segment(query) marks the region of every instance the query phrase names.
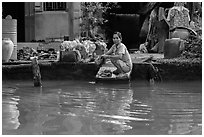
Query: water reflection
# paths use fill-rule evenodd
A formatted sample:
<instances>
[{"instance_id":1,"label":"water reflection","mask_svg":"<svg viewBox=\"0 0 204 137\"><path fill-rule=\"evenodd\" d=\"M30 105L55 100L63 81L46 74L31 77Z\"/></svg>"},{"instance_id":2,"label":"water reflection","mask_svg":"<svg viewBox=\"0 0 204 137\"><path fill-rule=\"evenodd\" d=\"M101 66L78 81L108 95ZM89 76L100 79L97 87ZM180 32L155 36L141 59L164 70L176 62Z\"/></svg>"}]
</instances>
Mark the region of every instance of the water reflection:
<instances>
[{"instance_id":1,"label":"water reflection","mask_svg":"<svg viewBox=\"0 0 204 137\"><path fill-rule=\"evenodd\" d=\"M86 82L66 81L49 81L43 83L43 88L34 88L32 82L14 82L3 84L2 109L3 110L2 123L3 134L65 134L69 135L74 134L82 135L91 134L103 135L126 134L131 134L135 135L144 134L201 134L202 120L202 99L201 94L202 89L200 83L187 83L181 84L169 83L165 84L165 83L150 86L143 83L133 83L129 85L125 84L118 85L116 84L100 85Z\"/></svg>"},{"instance_id":2,"label":"water reflection","mask_svg":"<svg viewBox=\"0 0 204 137\"><path fill-rule=\"evenodd\" d=\"M10 130L14 129L18 129L18 128L20 124L18 119L19 115L19 111L17 106L20 99L20 97L19 96L15 96L14 93L16 90L15 88L9 87L8 88L2 91L2 111L3 109L2 114L2 123L5 123L2 126L3 131L5 129Z\"/></svg>"},{"instance_id":3,"label":"water reflection","mask_svg":"<svg viewBox=\"0 0 204 137\"><path fill-rule=\"evenodd\" d=\"M131 129L132 127L126 124L132 119L129 112L130 106L132 102L133 91L131 90L129 86L127 86L123 89L124 88L117 88L111 87L105 88L102 86L93 86L96 88L91 90L90 89L78 88L74 91L73 90L70 92L66 90L64 90L60 94L60 102L61 114L66 115L78 117L81 121L77 122L80 123L80 127L78 124L76 129L83 130L83 134L85 131L89 134L94 134L95 130L97 131L99 131L96 129L108 130L103 128L105 128L108 126L109 130L112 128L113 131L117 133L121 133L125 130ZM91 123L87 122L87 117L91 119L88 120L93 122ZM99 125L100 122L105 123ZM106 131L102 132L106 133ZM86 130L82 129L85 128ZM81 129L78 128L81 127ZM82 123L85 122L87 123ZM95 129L94 131L93 128Z\"/></svg>"},{"instance_id":4,"label":"water reflection","mask_svg":"<svg viewBox=\"0 0 204 137\"><path fill-rule=\"evenodd\" d=\"M133 92L130 87L126 87L125 90L122 88L110 88L96 87L96 91L99 93L97 93L101 99L100 102L98 102L98 110L105 111L102 113L97 114L98 121L100 119L101 122L109 124L109 130L112 125L112 128L115 132L116 134L123 133L125 129L126 130L131 129L133 128L129 125L128 124L129 120L131 120L131 117L129 112L130 106L133 100ZM95 100L98 101L97 99ZM99 105L102 104L104 105Z\"/></svg>"},{"instance_id":5,"label":"water reflection","mask_svg":"<svg viewBox=\"0 0 204 137\"><path fill-rule=\"evenodd\" d=\"M193 134L198 133L199 129L201 134L201 126L198 125L202 123L197 119L202 119L202 112L200 108L202 108L202 98L198 96L201 94L201 90L199 91L198 89L202 89L201 85L196 87L192 85L196 83L192 83L188 85L184 84L182 87L182 83L176 83L178 84L170 85L172 84L165 85L161 85L155 86L153 92L151 92L151 97L149 100L152 105L153 109L152 110L152 116L154 116L154 121L152 124L153 130L163 134L171 134L175 135L184 134Z\"/></svg>"}]
</instances>

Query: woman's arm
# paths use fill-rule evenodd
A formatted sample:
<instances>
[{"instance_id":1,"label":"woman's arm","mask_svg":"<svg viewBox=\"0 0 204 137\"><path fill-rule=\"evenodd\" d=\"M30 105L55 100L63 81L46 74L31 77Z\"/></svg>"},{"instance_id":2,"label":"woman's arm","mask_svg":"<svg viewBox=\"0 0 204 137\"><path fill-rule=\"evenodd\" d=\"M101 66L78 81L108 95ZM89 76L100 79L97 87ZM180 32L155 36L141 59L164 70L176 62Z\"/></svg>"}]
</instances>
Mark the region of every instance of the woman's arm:
<instances>
[{"instance_id":1,"label":"woman's arm","mask_svg":"<svg viewBox=\"0 0 204 137\"><path fill-rule=\"evenodd\" d=\"M119 51L116 55L112 55L106 54L102 57L106 58L115 59L116 60L121 59L122 61L122 57L125 52L125 47L124 46L120 46L118 50ZM113 52L113 47L109 50L112 50Z\"/></svg>"},{"instance_id":2,"label":"woman's arm","mask_svg":"<svg viewBox=\"0 0 204 137\"><path fill-rule=\"evenodd\" d=\"M108 55L108 58L118 60L118 59L122 59L122 53L121 53L117 55Z\"/></svg>"},{"instance_id":3,"label":"woman's arm","mask_svg":"<svg viewBox=\"0 0 204 137\"><path fill-rule=\"evenodd\" d=\"M121 53L117 55L103 55L102 57L106 58L107 60L107 58L117 60L122 59L122 53Z\"/></svg>"},{"instance_id":4,"label":"woman's arm","mask_svg":"<svg viewBox=\"0 0 204 137\"><path fill-rule=\"evenodd\" d=\"M114 44L105 54L101 55L101 57L105 58L105 59L110 57L110 54L113 53L113 48Z\"/></svg>"},{"instance_id":5,"label":"woman's arm","mask_svg":"<svg viewBox=\"0 0 204 137\"><path fill-rule=\"evenodd\" d=\"M110 55L113 51L114 44L105 54L104 54L105 55Z\"/></svg>"}]
</instances>

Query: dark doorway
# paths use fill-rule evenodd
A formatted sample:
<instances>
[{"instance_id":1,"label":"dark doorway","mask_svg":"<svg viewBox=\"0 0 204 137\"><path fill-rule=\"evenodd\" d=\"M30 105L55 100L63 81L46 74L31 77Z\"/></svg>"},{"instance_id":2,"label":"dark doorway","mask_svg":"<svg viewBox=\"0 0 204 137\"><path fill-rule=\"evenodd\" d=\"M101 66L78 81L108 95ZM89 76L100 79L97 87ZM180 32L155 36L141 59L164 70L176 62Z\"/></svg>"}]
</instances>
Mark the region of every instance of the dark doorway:
<instances>
[{"instance_id":1,"label":"dark doorway","mask_svg":"<svg viewBox=\"0 0 204 137\"><path fill-rule=\"evenodd\" d=\"M114 31L118 31L122 33L122 39L123 43L127 46L128 49L133 49L137 47L138 47L139 41L139 33L140 31L138 25L139 27L139 15L137 14L114 14L116 15L111 15L109 21L110 22L109 25L112 31L113 34ZM111 35L112 38L112 34Z\"/></svg>"},{"instance_id":2,"label":"dark doorway","mask_svg":"<svg viewBox=\"0 0 204 137\"><path fill-rule=\"evenodd\" d=\"M3 11L2 16L3 20L7 15L11 15L13 19L17 19L17 42L25 42L25 14L24 16L25 12L24 13L25 9L24 2L2 2Z\"/></svg>"}]
</instances>

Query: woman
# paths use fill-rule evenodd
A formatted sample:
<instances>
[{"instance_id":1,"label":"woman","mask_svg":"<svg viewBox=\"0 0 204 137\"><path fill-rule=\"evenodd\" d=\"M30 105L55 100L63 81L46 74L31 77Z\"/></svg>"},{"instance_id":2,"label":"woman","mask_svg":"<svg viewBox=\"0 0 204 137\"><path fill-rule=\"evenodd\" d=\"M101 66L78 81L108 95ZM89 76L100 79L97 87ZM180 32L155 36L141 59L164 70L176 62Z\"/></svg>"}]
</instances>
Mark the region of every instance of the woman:
<instances>
[{"instance_id":1,"label":"woman","mask_svg":"<svg viewBox=\"0 0 204 137\"><path fill-rule=\"evenodd\" d=\"M129 72L131 72L132 68L132 61L129 53L126 47L122 42L122 36L120 32L115 32L113 35L113 40L114 44L113 45L109 50L108 52L101 56L104 57L106 59L110 59L112 63L117 69L114 72L113 70L113 74L118 75L120 74L121 75L125 74Z\"/></svg>"},{"instance_id":2,"label":"woman","mask_svg":"<svg viewBox=\"0 0 204 137\"><path fill-rule=\"evenodd\" d=\"M170 30L171 30L177 27L184 27L189 28L190 24L190 18L189 11L188 9L184 7L185 2L175 2L174 5L174 7L173 7L169 10L168 15L166 20L168 21L170 26Z\"/></svg>"}]
</instances>

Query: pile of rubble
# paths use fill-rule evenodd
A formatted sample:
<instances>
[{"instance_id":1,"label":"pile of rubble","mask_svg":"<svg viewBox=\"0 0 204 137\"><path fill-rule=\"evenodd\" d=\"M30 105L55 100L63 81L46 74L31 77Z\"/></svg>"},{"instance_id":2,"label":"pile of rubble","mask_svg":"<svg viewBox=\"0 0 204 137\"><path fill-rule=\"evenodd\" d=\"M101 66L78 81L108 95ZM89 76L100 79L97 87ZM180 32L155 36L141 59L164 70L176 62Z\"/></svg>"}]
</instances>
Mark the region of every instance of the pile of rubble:
<instances>
[{"instance_id":1,"label":"pile of rubble","mask_svg":"<svg viewBox=\"0 0 204 137\"><path fill-rule=\"evenodd\" d=\"M64 53L68 54L71 53L76 52L78 57L80 58L76 61L85 62L87 62L95 60L98 56L105 53L106 50L107 52L107 46L105 42L101 40L92 41L90 40L82 40L76 39L72 41L63 41L59 46L59 50L57 50L53 48L49 48L46 50L41 48L36 50L33 48L28 47L24 47L17 52L17 59L20 60L24 60L29 61L32 57L37 56L38 58L38 60L54 60L63 61L61 56L65 56L65 54L61 54ZM67 57L69 58L71 56L66 56L67 59Z\"/></svg>"},{"instance_id":2,"label":"pile of rubble","mask_svg":"<svg viewBox=\"0 0 204 137\"><path fill-rule=\"evenodd\" d=\"M23 48L17 51L17 59L20 60L28 61L32 58L31 57L37 56L39 60L56 60L57 58L57 52L53 49L51 48L47 50L36 50L33 48L27 47L23 47Z\"/></svg>"}]
</instances>

